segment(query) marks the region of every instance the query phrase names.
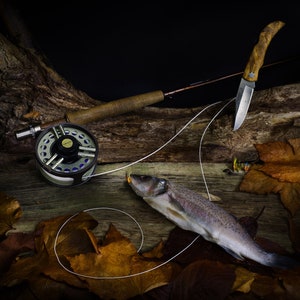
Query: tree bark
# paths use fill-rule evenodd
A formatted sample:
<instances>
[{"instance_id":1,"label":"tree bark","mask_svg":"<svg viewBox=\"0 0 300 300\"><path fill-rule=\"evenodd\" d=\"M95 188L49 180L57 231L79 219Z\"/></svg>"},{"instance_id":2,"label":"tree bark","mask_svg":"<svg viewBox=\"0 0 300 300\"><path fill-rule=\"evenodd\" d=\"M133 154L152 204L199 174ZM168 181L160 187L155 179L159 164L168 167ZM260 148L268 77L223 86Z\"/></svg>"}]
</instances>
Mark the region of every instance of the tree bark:
<instances>
[{"instance_id":1,"label":"tree bark","mask_svg":"<svg viewBox=\"0 0 300 300\"><path fill-rule=\"evenodd\" d=\"M98 140L100 150L98 160L102 163L133 161L142 157L156 150L170 139L192 118L203 109L206 110L197 118L175 139L160 151L149 157L146 161L194 162L199 160L199 144L202 140L202 159L208 162L224 162L231 161L233 157L250 161L257 159L257 154L253 144L276 140L295 138L300 137L300 82L255 92L245 122L239 130L233 132L234 101L221 111L216 119L207 127L212 118L224 107L228 100L224 100L210 107L206 106L191 108L171 108L147 107L118 116L96 121L84 125ZM0 35L0 87L1 91L0 102L0 138L2 159L14 159L23 155L34 155L34 139L29 138L18 142L15 137L15 131L33 125L41 124L64 118L66 112L82 110L101 104L99 100L93 99L83 92L78 90L53 70L47 63L45 58L36 49L23 47L8 40L4 35Z\"/></svg>"}]
</instances>

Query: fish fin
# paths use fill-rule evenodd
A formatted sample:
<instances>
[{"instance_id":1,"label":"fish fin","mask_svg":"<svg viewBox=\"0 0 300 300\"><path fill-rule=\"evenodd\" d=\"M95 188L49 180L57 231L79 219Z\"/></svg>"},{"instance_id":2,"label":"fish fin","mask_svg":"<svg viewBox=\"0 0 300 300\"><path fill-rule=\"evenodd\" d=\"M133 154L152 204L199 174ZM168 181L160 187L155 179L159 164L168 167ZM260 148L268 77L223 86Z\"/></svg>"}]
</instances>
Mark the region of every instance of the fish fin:
<instances>
[{"instance_id":1,"label":"fish fin","mask_svg":"<svg viewBox=\"0 0 300 300\"><path fill-rule=\"evenodd\" d=\"M273 253L269 253L268 258L266 265L267 265L274 268L285 269L290 269L299 268L300 266L300 261L293 258L289 256L285 256Z\"/></svg>"},{"instance_id":2,"label":"fish fin","mask_svg":"<svg viewBox=\"0 0 300 300\"><path fill-rule=\"evenodd\" d=\"M170 208L167 208L168 212L175 217L179 218L184 219L182 215L183 214L181 214L175 210Z\"/></svg>"},{"instance_id":3,"label":"fish fin","mask_svg":"<svg viewBox=\"0 0 300 300\"><path fill-rule=\"evenodd\" d=\"M169 196L170 202L178 211L183 212L185 211L183 207L176 198L174 198L172 194L167 195Z\"/></svg>"},{"instance_id":4,"label":"fish fin","mask_svg":"<svg viewBox=\"0 0 300 300\"><path fill-rule=\"evenodd\" d=\"M243 260L246 259L242 256L234 252L230 249L222 246L223 249L229 254L235 258L239 260Z\"/></svg>"},{"instance_id":5,"label":"fish fin","mask_svg":"<svg viewBox=\"0 0 300 300\"><path fill-rule=\"evenodd\" d=\"M217 202L223 200L218 196L214 195L210 193L209 192L209 197L208 201L209 200L213 202ZM207 199L207 194L208 193L202 192L199 193L202 197Z\"/></svg>"}]
</instances>

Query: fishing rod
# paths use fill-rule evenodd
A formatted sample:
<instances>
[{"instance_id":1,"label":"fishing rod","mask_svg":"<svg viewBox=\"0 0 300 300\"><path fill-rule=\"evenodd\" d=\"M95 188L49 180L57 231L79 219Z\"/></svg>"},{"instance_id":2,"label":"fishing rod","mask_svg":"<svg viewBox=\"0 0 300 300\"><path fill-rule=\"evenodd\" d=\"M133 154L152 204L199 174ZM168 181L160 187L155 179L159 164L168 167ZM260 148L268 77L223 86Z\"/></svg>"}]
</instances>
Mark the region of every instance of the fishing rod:
<instances>
[{"instance_id":1,"label":"fishing rod","mask_svg":"<svg viewBox=\"0 0 300 300\"><path fill-rule=\"evenodd\" d=\"M122 114L142 108L162 101L166 98L170 98L174 95L188 90L197 88L220 81L228 79L242 74L244 72L238 72L214 79L210 79L189 84L188 86L164 93L163 91L159 90L119 99L95 106L87 109L69 112L66 113L63 118L35 126L30 125L29 128L16 131L15 136L18 141L28 137L36 137L37 134L47 128L63 123L71 123L81 125ZM264 68L284 63L293 59L287 59L265 65Z\"/></svg>"}]
</instances>

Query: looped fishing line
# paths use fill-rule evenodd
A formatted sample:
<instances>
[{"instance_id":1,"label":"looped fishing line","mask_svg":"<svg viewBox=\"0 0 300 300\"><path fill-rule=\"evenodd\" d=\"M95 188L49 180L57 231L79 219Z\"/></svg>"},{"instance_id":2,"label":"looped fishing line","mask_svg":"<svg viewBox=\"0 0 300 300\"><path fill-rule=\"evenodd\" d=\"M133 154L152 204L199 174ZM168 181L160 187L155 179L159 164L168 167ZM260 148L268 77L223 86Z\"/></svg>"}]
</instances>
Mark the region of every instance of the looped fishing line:
<instances>
[{"instance_id":1,"label":"looped fishing line","mask_svg":"<svg viewBox=\"0 0 300 300\"><path fill-rule=\"evenodd\" d=\"M72 274L78 276L91 279L103 280L112 279L123 279L132 277L144 274L152 271L159 268L168 263L182 253L192 245L199 237L198 235L190 244L189 244L183 249L175 255L169 259L158 265L150 269L136 273L127 275L115 276L94 276L83 274L78 273L71 270L64 266L60 259L56 249L59 236L63 228L75 217L81 213L79 212L70 217L62 224L57 233L55 238L54 245L54 253L59 264L63 269ZM144 236L143 231L140 225L134 217L130 215L130 214L118 209L106 207L101 207L97 208L92 208L84 210L81 212L86 212L94 210L102 210L100 209L112 210L117 211L126 215L132 219L138 226L140 230L141 234L141 241L139 249L136 251L138 252L140 251L143 245L144 240Z\"/></svg>"},{"instance_id":2,"label":"looped fishing line","mask_svg":"<svg viewBox=\"0 0 300 300\"><path fill-rule=\"evenodd\" d=\"M144 271L132 274L119 276L92 276L75 272L69 269L63 265L59 258L57 251L57 244L59 236L62 230L73 218L80 214L80 211L67 219L60 227L56 235L54 243L54 252L57 260L61 267L68 272L74 275L86 278L93 279L123 279L141 275L152 271L159 268L168 263L174 259L189 248L200 236L195 237L187 246L167 260L160 264L154 267ZM162 149L170 143L200 115L207 109L211 107L220 103L221 102L217 102L207 106L198 113L190 120L170 139L160 147L151 153L145 156L140 159L119 168L116 168L108 171L95 174L88 176L91 177L98 176L107 174L122 170L140 162L148 158L156 153ZM201 156L201 150L204 136L206 132L211 124L217 117L235 98L232 98L216 113L205 128L202 134L199 144L199 161L202 175L203 179L206 189L209 201L211 200L210 196L209 191L205 177ZM144 234L142 228L136 219L128 213L118 209L106 207L101 207L97 208L92 208L81 211L86 212L94 210L112 210L117 211L126 215L132 219L137 225L141 233L141 241L140 246L137 252L141 250L144 240Z\"/></svg>"}]
</instances>

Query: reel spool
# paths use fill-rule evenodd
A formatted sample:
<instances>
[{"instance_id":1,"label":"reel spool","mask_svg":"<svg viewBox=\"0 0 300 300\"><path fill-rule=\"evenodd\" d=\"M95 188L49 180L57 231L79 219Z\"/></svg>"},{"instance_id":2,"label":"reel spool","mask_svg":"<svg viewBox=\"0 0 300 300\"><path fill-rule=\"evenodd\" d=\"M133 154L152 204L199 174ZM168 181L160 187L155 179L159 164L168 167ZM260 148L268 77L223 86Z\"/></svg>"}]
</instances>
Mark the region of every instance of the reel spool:
<instances>
[{"instance_id":1,"label":"reel spool","mask_svg":"<svg viewBox=\"0 0 300 300\"><path fill-rule=\"evenodd\" d=\"M89 176L93 173L97 163L98 151L98 144L95 138L84 128L70 123L66 123L44 129L38 136L35 148L36 157L38 164L38 168L43 176L49 181L60 186L72 186L84 183L89 180Z\"/></svg>"}]
</instances>

